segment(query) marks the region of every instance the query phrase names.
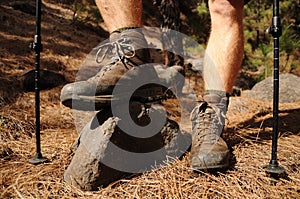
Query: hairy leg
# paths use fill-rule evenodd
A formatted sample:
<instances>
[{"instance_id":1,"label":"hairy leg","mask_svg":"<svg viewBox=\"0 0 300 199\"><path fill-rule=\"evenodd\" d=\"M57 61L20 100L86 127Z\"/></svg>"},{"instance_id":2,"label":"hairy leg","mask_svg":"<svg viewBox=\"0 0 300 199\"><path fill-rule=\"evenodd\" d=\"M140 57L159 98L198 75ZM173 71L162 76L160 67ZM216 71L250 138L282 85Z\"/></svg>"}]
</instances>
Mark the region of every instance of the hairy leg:
<instances>
[{"instance_id":1,"label":"hairy leg","mask_svg":"<svg viewBox=\"0 0 300 199\"><path fill-rule=\"evenodd\" d=\"M204 77L206 90L221 90L230 93L234 84L240 68L243 56L244 49L243 30L242 22L243 18L243 8L244 2L241 0L209 0L209 8L211 16L211 32L206 51L204 66Z\"/></svg>"},{"instance_id":2,"label":"hairy leg","mask_svg":"<svg viewBox=\"0 0 300 199\"><path fill-rule=\"evenodd\" d=\"M108 27L108 31L111 33L116 30L126 27L141 27L142 25L142 0L95 0L96 3L100 11L105 23Z\"/></svg>"}]
</instances>

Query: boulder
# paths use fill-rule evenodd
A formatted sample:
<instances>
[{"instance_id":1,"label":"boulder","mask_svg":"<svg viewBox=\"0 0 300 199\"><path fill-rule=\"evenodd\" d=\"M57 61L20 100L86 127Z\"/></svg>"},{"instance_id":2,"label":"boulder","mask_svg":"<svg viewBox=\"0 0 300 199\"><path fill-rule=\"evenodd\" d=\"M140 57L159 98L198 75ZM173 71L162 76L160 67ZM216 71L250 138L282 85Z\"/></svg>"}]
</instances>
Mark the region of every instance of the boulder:
<instances>
[{"instance_id":1,"label":"boulder","mask_svg":"<svg viewBox=\"0 0 300 199\"><path fill-rule=\"evenodd\" d=\"M184 134L180 131L179 126L176 122L165 117L165 112L160 109L160 104L146 110L144 105L140 103L135 102L130 104L129 108L131 117L134 122L132 124L118 116L113 115L110 108L104 109L97 113L92 119L82 130L79 137L73 146L73 157L71 162L64 174L64 181L83 190L96 190L100 187L109 185L112 182L121 178L151 170L165 165L181 157L191 145L191 138L190 134ZM148 134L147 130L140 130L139 128L143 129L143 127L147 128L151 124L153 129L160 129L153 135ZM160 118L164 116L163 127L157 126L159 122L155 122L156 118ZM131 133L122 129L124 125L133 131ZM135 124L140 127L134 127ZM148 114L150 111L150 117Z\"/></svg>"},{"instance_id":2,"label":"boulder","mask_svg":"<svg viewBox=\"0 0 300 199\"><path fill-rule=\"evenodd\" d=\"M49 89L53 88L62 84L66 81L65 77L61 74L46 70L40 70L40 90ZM23 89L26 91L34 91L35 89L35 70L31 70L23 75L21 79L23 85Z\"/></svg>"},{"instance_id":3,"label":"boulder","mask_svg":"<svg viewBox=\"0 0 300 199\"><path fill-rule=\"evenodd\" d=\"M300 77L297 76L292 74L281 74L279 77L279 102L282 103L289 103L294 102L300 100ZM264 80L256 84L250 91L244 93L246 97L272 102L273 98L273 77L269 77Z\"/></svg>"}]
</instances>

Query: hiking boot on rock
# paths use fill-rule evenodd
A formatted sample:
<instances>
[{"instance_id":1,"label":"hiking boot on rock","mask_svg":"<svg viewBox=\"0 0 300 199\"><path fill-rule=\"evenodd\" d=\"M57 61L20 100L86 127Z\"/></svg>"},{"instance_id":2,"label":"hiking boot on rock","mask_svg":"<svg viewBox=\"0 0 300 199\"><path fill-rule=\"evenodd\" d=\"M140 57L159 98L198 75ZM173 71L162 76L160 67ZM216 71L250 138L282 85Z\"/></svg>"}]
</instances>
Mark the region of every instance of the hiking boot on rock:
<instances>
[{"instance_id":1,"label":"hiking boot on rock","mask_svg":"<svg viewBox=\"0 0 300 199\"><path fill-rule=\"evenodd\" d=\"M194 108L191 114L192 128L192 145L190 157L190 163L191 169L195 171L206 170L214 170L221 169L225 168L229 166L229 152L228 147L226 143L220 136L223 130L228 102L228 99L223 92L215 92L212 92L204 95L203 97L204 101Z\"/></svg>"},{"instance_id":2,"label":"hiking boot on rock","mask_svg":"<svg viewBox=\"0 0 300 199\"><path fill-rule=\"evenodd\" d=\"M132 88L137 84L137 77L144 80L144 82L156 82L157 84L150 83L147 85L141 86L135 93L138 97L142 97L146 98L151 97L157 97L157 95L162 95L162 86L160 86L157 75L153 66L146 63L151 63L149 51L147 48L147 43L141 29L129 29L121 32L115 32L110 35L109 42L100 46L96 55L95 64L104 65L96 75L84 81L80 81L65 85L61 92L61 102L68 107L81 110L96 110L108 105L112 99L112 94L114 89L117 85L121 87L122 92L126 93L130 92ZM107 64L103 63L106 59L110 60ZM118 93L121 97L123 93Z\"/></svg>"}]
</instances>

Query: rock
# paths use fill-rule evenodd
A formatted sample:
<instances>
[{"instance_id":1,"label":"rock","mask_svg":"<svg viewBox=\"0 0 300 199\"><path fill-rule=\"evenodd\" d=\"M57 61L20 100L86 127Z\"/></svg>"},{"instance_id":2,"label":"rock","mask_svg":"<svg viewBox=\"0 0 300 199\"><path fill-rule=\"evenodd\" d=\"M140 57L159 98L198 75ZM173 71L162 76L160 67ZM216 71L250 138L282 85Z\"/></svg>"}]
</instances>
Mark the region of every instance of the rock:
<instances>
[{"instance_id":1,"label":"rock","mask_svg":"<svg viewBox=\"0 0 300 199\"><path fill-rule=\"evenodd\" d=\"M182 89L184 85L185 81L183 73L184 73L184 71L183 67L176 65L165 68L161 64L157 64L153 66L161 82L161 84L165 86L169 89L174 92L175 95L180 96L182 93Z\"/></svg>"},{"instance_id":2,"label":"rock","mask_svg":"<svg viewBox=\"0 0 300 199\"><path fill-rule=\"evenodd\" d=\"M184 62L189 65L191 70L200 72L201 74L203 71L203 66L204 58L189 58Z\"/></svg>"},{"instance_id":3,"label":"rock","mask_svg":"<svg viewBox=\"0 0 300 199\"><path fill-rule=\"evenodd\" d=\"M177 123L167 118L162 128L160 126L160 131L154 135L147 137L142 137L147 134L146 130L134 132L142 136L133 136L131 133L121 130L122 125L130 126L131 124L127 121L123 121L119 117L113 116L110 109L104 109L96 114L92 120L84 127L73 147L74 155L70 164L64 174L64 180L70 184L84 190L96 190L101 186L106 186L114 181L127 176L144 172L165 165L182 156L190 146L191 138L189 134L182 134ZM142 127L146 127L151 122L149 116L140 113L145 109L140 103L130 103L130 113L135 123ZM158 108L150 108L151 114L158 118L165 113ZM132 131L136 131L133 127ZM154 126L157 124L154 121Z\"/></svg>"},{"instance_id":4,"label":"rock","mask_svg":"<svg viewBox=\"0 0 300 199\"><path fill-rule=\"evenodd\" d=\"M112 168L108 167L104 164L101 164L101 159L105 157L105 149L106 149L117 122L116 118L110 117L107 121L100 126L95 130L89 129L90 122L83 131L78 146L70 164L64 174L64 180L70 184L84 190L96 190L100 185L105 185L111 181L118 178L123 176L124 174ZM92 142L87 145L85 143L87 142ZM97 141L97 143L94 142Z\"/></svg>"},{"instance_id":5,"label":"rock","mask_svg":"<svg viewBox=\"0 0 300 199\"><path fill-rule=\"evenodd\" d=\"M297 76L292 74L281 74L279 80L279 102L282 103L289 103L294 102L300 100L300 77ZM249 91L245 93L245 96L250 98L268 101L272 102L273 98L273 77L270 77L258 83Z\"/></svg>"},{"instance_id":6,"label":"rock","mask_svg":"<svg viewBox=\"0 0 300 199\"><path fill-rule=\"evenodd\" d=\"M60 74L46 70L40 70L40 90L48 89L53 88L62 84L66 81L64 76ZM35 89L35 72L36 71L32 70L23 75L21 79L23 80L21 80L23 84L23 89L26 91L34 91Z\"/></svg>"}]
</instances>

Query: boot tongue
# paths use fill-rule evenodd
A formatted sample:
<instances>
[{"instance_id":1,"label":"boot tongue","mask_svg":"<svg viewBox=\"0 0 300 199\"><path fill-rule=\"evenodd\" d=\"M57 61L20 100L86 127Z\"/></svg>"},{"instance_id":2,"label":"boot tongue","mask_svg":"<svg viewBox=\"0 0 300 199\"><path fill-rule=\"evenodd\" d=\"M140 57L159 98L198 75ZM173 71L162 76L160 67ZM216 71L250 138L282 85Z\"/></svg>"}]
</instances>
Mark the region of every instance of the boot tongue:
<instances>
[{"instance_id":1,"label":"boot tongue","mask_svg":"<svg viewBox=\"0 0 300 199\"><path fill-rule=\"evenodd\" d=\"M129 29L121 32L121 38L124 38L130 40L131 44L134 45L136 51L137 50L142 49L146 49L148 45L146 40L142 32L142 30L138 29Z\"/></svg>"},{"instance_id":2,"label":"boot tongue","mask_svg":"<svg viewBox=\"0 0 300 199\"><path fill-rule=\"evenodd\" d=\"M148 48L148 44L141 29L129 29L121 32L121 38L125 39L125 40L128 44L129 45L133 46L135 55L132 59L131 57L130 59L137 64L151 63L150 57L150 53Z\"/></svg>"},{"instance_id":3,"label":"boot tongue","mask_svg":"<svg viewBox=\"0 0 300 199\"><path fill-rule=\"evenodd\" d=\"M203 137L203 141L206 143L214 143L218 141L220 136L216 134L210 133L211 134L207 134Z\"/></svg>"},{"instance_id":4,"label":"boot tongue","mask_svg":"<svg viewBox=\"0 0 300 199\"><path fill-rule=\"evenodd\" d=\"M120 33L118 32L112 32L109 37L109 41L112 42L114 42L120 38Z\"/></svg>"}]
</instances>

